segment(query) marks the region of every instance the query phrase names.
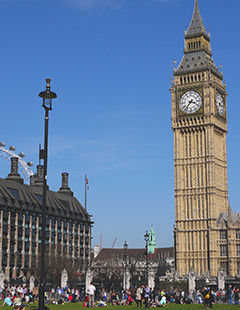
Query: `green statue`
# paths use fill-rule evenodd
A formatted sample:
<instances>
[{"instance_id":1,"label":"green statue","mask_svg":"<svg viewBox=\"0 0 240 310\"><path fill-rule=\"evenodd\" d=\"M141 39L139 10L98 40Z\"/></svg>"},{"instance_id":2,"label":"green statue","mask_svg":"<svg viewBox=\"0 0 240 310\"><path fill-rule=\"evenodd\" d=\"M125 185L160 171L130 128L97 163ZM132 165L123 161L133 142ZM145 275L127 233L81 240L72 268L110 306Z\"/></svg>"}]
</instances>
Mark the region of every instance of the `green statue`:
<instances>
[{"instance_id":1,"label":"green statue","mask_svg":"<svg viewBox=\"0 0 240 310\"><path fill-rule=\"evenodd\" d=\"M156 244L155 233L153 229L153 227L151 227L149 234L148 250L148 254L154 254L156 248Z\"/></svg>"}]
</instances>

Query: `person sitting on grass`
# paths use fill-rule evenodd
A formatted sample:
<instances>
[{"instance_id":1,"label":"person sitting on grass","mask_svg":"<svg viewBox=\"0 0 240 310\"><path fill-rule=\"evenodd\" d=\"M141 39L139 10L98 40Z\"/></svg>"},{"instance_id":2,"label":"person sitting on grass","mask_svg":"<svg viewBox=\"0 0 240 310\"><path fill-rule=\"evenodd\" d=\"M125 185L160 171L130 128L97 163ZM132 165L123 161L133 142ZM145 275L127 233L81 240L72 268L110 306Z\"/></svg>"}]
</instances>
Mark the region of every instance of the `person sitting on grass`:
<instances>
[{"instance_id":1,"label":"person sitting on grass","mask_svg":"<svg viewBox=\"0 0 240 310\"><path fill-rule=\"evenodd\" d=\"M166 305L166 296L164 296L166 295L162 296L160 301L157 300L159 299L156 299L156 301L152 303L151 307L165 307Z\"/></svg>"},{"instance_id":2,"label":"person sitting on grass","mask_svg":"<svg viewBox=\"0 0 240 310\"><path fill-rule=\"evenodd\" d=\"M107 307L108 306L105 301L101 300L97 305L97 307Z\"/></svg>"},{"instance_id":3,"label":"person sitting on grass","mask_svg":"<svg viewBox=\"0 0 240 310\"><path fill-rule=\"evenodd\" d=\"M5 298L3 303L2 305L3 307L6 303L7 306L12 306L11 294L8 294L6 298Z\"/></svg>"},{"instance_id":4,"label":"person sitting on grass","mask_svg":"<svg viewBox=\"0 0 240 310\"><path fill-rule=\"evenodd\" d=\"M20 305L22 306L16 305L15 306L13 310L25 310L25 305Z\"/></svg>"},{"instance_id":5,"label":"person sitting on grass","mask_svg":"<svg viewBox=\"0 0 240 310\"><path fill-rule=\"evenodd\" d=\"M89 305L89 297L90 296L86 295L83 303L83 308L90 306Z\"/></svg>"},{"instance_id":6,"label":"person sitting on grass","mask_svg":"<svg viewBox=\"0 0 240 310\"><path fill-rule=\"evenodd\" d=\"M22 304L22 300L19 293L17 293L16 297L15 297L13 302L13 306L20 306Z\"/></svg>"}]
</instances>

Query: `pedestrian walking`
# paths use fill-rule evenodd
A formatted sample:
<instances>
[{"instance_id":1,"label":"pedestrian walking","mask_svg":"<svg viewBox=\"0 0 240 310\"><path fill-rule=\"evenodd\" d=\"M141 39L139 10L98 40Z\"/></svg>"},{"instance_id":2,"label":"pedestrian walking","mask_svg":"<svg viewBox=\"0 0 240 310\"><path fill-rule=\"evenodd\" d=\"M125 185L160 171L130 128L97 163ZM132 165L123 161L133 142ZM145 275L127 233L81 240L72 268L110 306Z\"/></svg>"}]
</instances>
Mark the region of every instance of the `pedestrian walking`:
<instances>
[{"instance_id":1,"label":"pedestrian walking","mask_svg":"<svg viewBox=\"0 0 240 310\"><path fill-rule=\"evenodd\" d=\"M144 298L145 304L145 308L149 308L149 301L150 293L150 289L147 284L146 286L145 284Z\"/></svg>"},{"instance_id":2,"label":"pedestrian walking","mask_svg":"<svg viewBox=\"0 0 240 310\"><path fill-rule=\"evenodd\" d=\"M138 287L136 293L136 297L137 309L138 307L142 308L142 299L143 289L143 285L142 285Z\"/></svg>"}]
</instances>

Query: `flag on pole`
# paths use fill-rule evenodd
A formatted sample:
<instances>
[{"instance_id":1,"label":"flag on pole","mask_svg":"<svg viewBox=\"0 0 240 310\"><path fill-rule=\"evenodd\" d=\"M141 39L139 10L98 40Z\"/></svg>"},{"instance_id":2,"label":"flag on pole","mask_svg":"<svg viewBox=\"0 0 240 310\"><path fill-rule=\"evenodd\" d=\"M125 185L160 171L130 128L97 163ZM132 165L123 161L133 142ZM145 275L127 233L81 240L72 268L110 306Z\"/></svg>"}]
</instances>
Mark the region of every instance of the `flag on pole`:
<instances>
[{"instance_id":1,"label":"flag on pole","mask_svg":"<svg viewBox=\"0 0 240 310\"><path fill-rule=\"evenodd\" d=\"M89 190L89 184L86 174L85 176L85 184L87 189Z\"/></svg>"}]
</instances>

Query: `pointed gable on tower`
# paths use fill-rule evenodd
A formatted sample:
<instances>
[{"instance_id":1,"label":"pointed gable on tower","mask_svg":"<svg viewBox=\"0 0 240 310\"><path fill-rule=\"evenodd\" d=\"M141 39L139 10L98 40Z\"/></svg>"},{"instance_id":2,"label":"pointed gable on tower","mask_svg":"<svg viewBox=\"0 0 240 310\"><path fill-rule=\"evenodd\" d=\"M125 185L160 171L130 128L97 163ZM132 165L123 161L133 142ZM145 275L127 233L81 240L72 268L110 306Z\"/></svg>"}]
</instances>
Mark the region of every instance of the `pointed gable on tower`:
<instances>
[{"instance_id":1,"label":"pointed gable on tower","mask_svg":"<svg viewBox=\"0 0 240 310\"><path fill-rule=\"evenodd\" d=\"M210 41L210 36L207 32L202 19L199 8L198 0L195 0L195 4L193 13L190 25L187 31L185 31L185 38L184 55L178 67L175 71L174 76L191 73L200 72L208 70L222 80L224 75L219 71L212 58L212 53Z\"/></svg>"},{"instance_id":2,"label":"pointed gable on tower","mask_svg":"<svg viewBox=\"0 0 240 310\"><path fill-rule=\"evenodd\" d=\"M203 35L210 39L210 37L205 28L204 25L200 12L198 2L198 0L195 0L195 3L194 10L191 22L185 37L190 37L198 35Z\"/></svg>"}]
</instances>

